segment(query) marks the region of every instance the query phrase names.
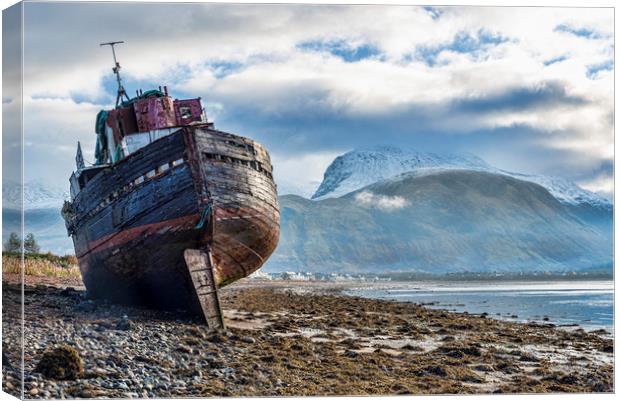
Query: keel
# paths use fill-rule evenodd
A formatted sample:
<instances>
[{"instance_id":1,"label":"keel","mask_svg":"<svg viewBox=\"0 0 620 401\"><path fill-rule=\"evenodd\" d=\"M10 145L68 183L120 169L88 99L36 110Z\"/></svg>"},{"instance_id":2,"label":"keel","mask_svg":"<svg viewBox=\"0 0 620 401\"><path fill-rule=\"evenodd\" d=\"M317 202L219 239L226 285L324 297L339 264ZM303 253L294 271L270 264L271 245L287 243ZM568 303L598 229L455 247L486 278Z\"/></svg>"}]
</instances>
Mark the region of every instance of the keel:
<instances>
[{"instance_id":1,"label":"keel","mask_svg":"<svg viewBox=\"0 0 620 401\"><path fill-rule=\"evenodd\" d=\"M205 250L193 249L186 249L184 253L185 261L189 272L206 321L209 328L220 330L225 329L223 315L221 309L216 286L214 279L213 264L213 260L209 248Z\"/></svg>"}]
</instances>

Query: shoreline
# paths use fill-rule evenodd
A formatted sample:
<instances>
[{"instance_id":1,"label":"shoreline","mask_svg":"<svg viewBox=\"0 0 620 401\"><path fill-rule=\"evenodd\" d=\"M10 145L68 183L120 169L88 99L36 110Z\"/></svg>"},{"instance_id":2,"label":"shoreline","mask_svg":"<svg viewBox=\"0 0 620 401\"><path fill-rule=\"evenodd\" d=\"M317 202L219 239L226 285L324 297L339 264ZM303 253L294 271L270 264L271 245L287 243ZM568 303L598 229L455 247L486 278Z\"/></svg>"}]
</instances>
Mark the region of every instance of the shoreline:
<instances>
[{"instance_id":1,"label":"shoreline","mask_svg":"<svg viewBox=\"0 0 620 401\"><path fill-rule=\"evenodd\" d=\"M83 290L63 290L67 284L46 280L36 286L36 279L26 279L26 343L33 346L26 348L26 398L188 397L193 396L361 395L556 392L613 392L613 339L601 331L565 330L538 323L514 323L477 315L427 308L415 304L342 295L343 283L324 285L243 280L220 291L227 329L224 333L212 333L195 317L183 312L163 312L86 300ZM84 363L84 376L76 380L60 381L46 379L33 371L45 349L64 344L74 346ZM3 274L3 335L8 362L18 361L17 333L14 329L19 292L11 278ZM16 369L3 368L5 392L13 393L17 387ZM122 320L129 322L120 329Z\"/></svg>"},{"instance_id":2,"label":"shoreline","mask_svg":"<svg viewBox=\"0 0 620 401\"><path fill-rule=\"evenodd\" d=\"M514 323L552 325L559 329L574 330L579 328L589 331L603 329L607 331L613 336L614 329L613 320L610 324L594 323L590 320L555 318L546 313L535 315L523 316L518 310L506 309L503 314L497 310L484 310L470 302L453 300L448 302L436 299L446 293L458 293L464 295L471 293L496 293L505 291L560 290L580 290L605 292L614 290L614 282L606 279L582 279L558 281L554 280L520 281L457 280L453 281L433 280L377 282L369 281L352 281L274 280L247 280L239 281L239 285L251 287L256 286L261 286L277 288L287 288L293 291L325 292L347 296L360 297L381 300L394 300L399 302L412 303L432 309L450 312L477 315L484 314L486 317ZM414 293L415 295L424 294L426 298L436 298L428 301L408 297L401 299L392 293L399 293L404 291ZM585 283L595 287L585 289L581 285ZM490 301L484 300L484 304Z\"/></svg>"}]
</instances>

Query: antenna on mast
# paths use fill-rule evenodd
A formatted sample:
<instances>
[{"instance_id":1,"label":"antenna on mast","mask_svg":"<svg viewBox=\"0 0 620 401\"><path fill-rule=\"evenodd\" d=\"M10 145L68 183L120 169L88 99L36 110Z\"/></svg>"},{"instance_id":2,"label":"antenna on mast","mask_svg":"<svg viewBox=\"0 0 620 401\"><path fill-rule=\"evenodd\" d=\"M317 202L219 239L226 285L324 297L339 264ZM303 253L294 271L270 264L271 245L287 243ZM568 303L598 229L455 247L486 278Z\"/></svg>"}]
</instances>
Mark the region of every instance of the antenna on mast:
<instances>
[{"instance_id":1,"label":"antenna on mast","mask_svg":"<svg viewBox=\"0 0 620 401\"><path fill-rule=\"evenodd\" d=\"M127 100L130 100L122 84L119 70L120 71L121 67L116 58L115 50L114 45L124 43L124 41L116 41L112 42L100 43L100 46L104 46L108 45L111 47L115 66L112 68L113 72L116 76L118 85L116 103L115 107L118 108L120 101L124 96Z\"/></svg>"}]
</instances>

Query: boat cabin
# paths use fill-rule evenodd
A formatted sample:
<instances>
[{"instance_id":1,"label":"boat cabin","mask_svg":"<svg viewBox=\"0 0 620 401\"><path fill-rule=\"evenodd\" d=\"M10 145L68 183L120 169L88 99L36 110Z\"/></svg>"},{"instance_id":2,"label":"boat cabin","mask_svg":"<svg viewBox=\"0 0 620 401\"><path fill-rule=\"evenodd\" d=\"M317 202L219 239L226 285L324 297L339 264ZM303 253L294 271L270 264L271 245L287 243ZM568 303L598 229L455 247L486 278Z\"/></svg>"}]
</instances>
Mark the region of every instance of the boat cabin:
<instances>
[{"instance_id":1,"label":"boat cabin","mask_svg":"<svg viewBox=\"0 0 620 401\"><path fill-rule=\"evenodd\" d=\"M199 98L189 99L173 99L168 95L167 86L163 90L138 91L136 97L121 103L117 108L107 111L101 111L97 118L96 130L98 137L96 157L96 164L108 163L113 164L121 160L128 155L156 140L175 131L180 127L195 123L206 123L206 117Z\"/></svg>"},{"instance_id":2,"label":"boat cabin","mask_svg":"<svg viewBox=\"0 0 620 401\"><path fill-rule=\"evenodd\" d=\"M96 162L93 166L85 167L82 162L77 162L77 169L70 179L72 198L102 169L118 163L126 157L156 140L171 134L184 126L198 123L208 124L205 112L201 104L201 98L181 99L173 99L168 94L168 90L165 85L162 90L137 91L136 96L121 103L113 110L101 110L97 115L95 129L97 136L95 155ZM78 143L78 152L81 159L81 150Z\"/></svg>"},{"instance_id":3,"label":"boat cabin","mask_svg":"<svg viewBox=\"0 0 620 401\"><path fill-rule=\"evenodd\" d=\"M167 87L147 91L137 90L135 98L129 98L122 83L120 72L121 67L116 58L115 45L125 43L121 41L102 43L101 46L111 46L114 62L112 70L116 78L118 86L115 108L111 110L101 110L96 117L95 130L97 137L95 153L95 165L85 167L79 142L76 157L76 170L70 178L70 191L73 199L87 183L103 169L117 163L138 150L161 138L171 134L184 126L200 123L212 128L213 124L208 122L200 98L184 99L173 99L169 96Z\"/></svg>"}]
</instances>

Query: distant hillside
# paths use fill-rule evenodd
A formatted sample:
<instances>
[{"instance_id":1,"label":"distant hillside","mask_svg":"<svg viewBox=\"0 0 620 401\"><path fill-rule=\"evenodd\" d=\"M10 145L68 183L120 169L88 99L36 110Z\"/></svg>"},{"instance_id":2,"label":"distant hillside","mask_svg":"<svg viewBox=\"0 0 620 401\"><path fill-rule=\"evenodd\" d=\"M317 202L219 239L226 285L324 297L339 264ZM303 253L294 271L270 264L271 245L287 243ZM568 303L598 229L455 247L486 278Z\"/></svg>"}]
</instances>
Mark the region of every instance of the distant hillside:
<instances>
[{"instance_id":1,"label":"distant hillside","mask_svg":"<svg viewBox=\"0 0 620 401\"><path fill-rule=\"evenodd\" d=\"M291 195L281 197L282 230L280 244L267 264L266 270L347 271L405 270L436 273L468 271L551 271L585 269L610 263L612 256L611 231L591 223L577 213L587 214L588 210L577 210L561 203L542 186L503 175L480 171L428 169L382 181L341 197L314 201Z\"/></svg>"},{"instance_id":2,"label":"distant hillside","mask_svg":"<svg viewBox=\"0 0 620 401\"><path fill-rule=\"evenodd\" d=\"M265 270L368 271L402 270L438 273L468 271L513 271L574 270L611 264L613 216L611 207L599 207L588 202L562 203L541 186L504 175L477 170L472 166L485 164L468 158L471 169L423 168L369 185L341 197L313 201L292 195L281 196L282 229L279 247L266 265ZM50 251L60 255L74 253L73 244L66 231L60 212L62 192L39 185L28 185L25 189L28 206L25 213L25 232L33 232L43 252ZM5 207L15 202L17 190L3 187L5 202L3 210L3 242L12 230L18 233L21 216L18 210Z\"/></svg>"}]
</instances>

